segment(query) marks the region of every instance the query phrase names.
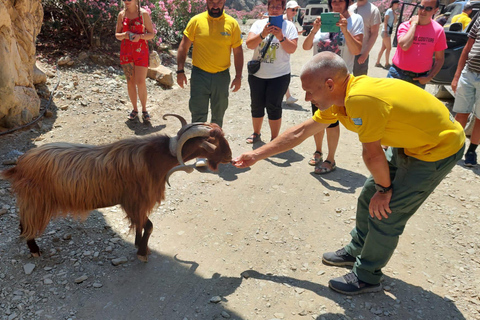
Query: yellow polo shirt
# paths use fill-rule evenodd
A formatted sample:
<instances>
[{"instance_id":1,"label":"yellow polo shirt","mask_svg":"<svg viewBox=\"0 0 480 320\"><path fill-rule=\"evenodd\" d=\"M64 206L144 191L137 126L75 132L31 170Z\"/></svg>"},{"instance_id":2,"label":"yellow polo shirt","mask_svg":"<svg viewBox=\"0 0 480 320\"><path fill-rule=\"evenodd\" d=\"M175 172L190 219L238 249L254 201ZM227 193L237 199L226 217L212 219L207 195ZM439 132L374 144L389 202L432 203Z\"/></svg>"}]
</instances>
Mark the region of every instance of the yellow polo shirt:
<instances>
[{"instance_id":1,"label":"yellow polo shirt","mask_svg":"<svg viewBox=\"0 0 480 320\"><path fill-rule=\"evenodd\" d=\"M465 12L461 12L463 13L456 15L452 18L451 23L455 23L458 22L462 23L463 28L462 28L463 30L466 29L466 28L471 21L472 20Z\"/></svg>"},{"instance_id":2,"label":"yellow polo shirt","mask_svg":"<svg viewBox=\"0 0 480 320\"><path fill-rule=\"evenodd\" d=\"M230 67L230 57L232 49L242 45L241 31L237 21L232 17L224 13L223 15L217 18L212 18L206 11L191 18L184 31L184 35L193 42L193 48L192 61L193 65L209 73L215 73L223 71Z\"/></svg>"},{"instance_id":3,"label":"yellow polo shirt","mask_svg":"<svg viewBox=\"0 0 480 320\"><path fill-rule=\"evenodd\" d=\"M365 76L356 77L352 75L347 86L345 102L345 107L333 106L323 112L317 111L313 117L315 121L322 123L334 123L337 119L349 130L358 133L359 139L363 144L380 140L382 144L399 148L404 148L405 154L424 161L431 162L446 158L457 152L465 144L465 135L462 127L453 117L443 103L426 91L405 81L397 79L382 79Z\"/></svg>"}]
</instances>

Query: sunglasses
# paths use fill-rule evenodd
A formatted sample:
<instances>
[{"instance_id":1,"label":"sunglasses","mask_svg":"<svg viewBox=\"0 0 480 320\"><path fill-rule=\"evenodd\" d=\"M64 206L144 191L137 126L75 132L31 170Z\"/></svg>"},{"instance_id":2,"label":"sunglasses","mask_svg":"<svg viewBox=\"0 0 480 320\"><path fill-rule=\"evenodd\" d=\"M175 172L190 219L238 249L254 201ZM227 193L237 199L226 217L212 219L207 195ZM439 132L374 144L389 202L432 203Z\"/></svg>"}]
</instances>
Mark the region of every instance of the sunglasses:
<instances>
[{"instance_id":1,"label":"sunglasses","mask_svg":"<svg viewBox=\"0 0 480 320\"><path fill-rule=\"evenodd\" d=\"M297 12L299 10L297 9L290 9L294 12Z\"/></svg>"},{"instance_id":2,"label":"sunglasses","mask_svg":"<svg viewBox=\"0 0 480 320\"><path fill-rule=\"evenodd\" d=\"M422 5L418 5L419 10L424 10L428 12L429 12L435 9L434 7L428 6L426 7Z\"/></svg>"}]
</instances>

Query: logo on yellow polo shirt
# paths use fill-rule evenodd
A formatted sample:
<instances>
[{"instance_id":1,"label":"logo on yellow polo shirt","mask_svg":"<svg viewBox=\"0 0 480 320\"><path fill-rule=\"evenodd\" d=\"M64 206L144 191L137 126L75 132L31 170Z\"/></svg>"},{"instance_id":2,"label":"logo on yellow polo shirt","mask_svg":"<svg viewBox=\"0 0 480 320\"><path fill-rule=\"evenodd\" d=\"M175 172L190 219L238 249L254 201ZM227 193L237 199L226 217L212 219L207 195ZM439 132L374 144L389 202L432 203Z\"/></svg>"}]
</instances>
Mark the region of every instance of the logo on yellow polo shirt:
<instances>
[{"instance_id":1,"label":"logo on yellow polo shirt","mask_svg":"<svg viewBox=\"0 0 480 320\"><path fill-rule=\"evenodd\" d=\"M356 125L362 125L362 118L352 118L353 123Z\"/></svg>"},{"instance_id":2,"label":"logo on yellow polo shirt","mask_svg":"<svg viewBox=\"0 0 480 320\"><path fill-rule=\"evenodd\" d=\"M227 32L221 32L221 35L224 36L230 36L232 35Z\"/></svg>"}]
</instances>

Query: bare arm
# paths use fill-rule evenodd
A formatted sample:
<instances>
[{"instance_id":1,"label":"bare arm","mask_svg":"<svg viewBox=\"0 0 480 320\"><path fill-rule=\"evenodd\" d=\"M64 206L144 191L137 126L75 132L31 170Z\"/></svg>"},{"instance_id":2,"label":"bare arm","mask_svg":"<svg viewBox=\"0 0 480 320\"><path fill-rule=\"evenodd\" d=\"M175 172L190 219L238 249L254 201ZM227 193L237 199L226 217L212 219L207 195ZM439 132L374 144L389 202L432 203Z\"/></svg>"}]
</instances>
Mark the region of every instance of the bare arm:
<instances>
[{"instance_id":1,"label":"bare arm","mask_svg":"<svg viewBox=\"0 0 480 320\"><path fill-rule=\"evenodd\" d=\"M320 29L321 27L321 18L319 17L317 17L314 22L311 31L305 39L303 45L303 49L306 50L310 50L313 46L313 41L316 34Z\"/></svg>"},{"instance_id":2,"label":"bare arm","mask_svg":"<svg viewBox=\"0 0 480 320\"><path fill-rule=\"evenodd\" d=\"M369 40L367 44L367 49L364 54L364 55L368 56L375 43L378 36L380 25L381 24L379 24L371 26L370 31L371 31ZM385 30L387 30L386 28Z\"/></svg>"},{"instance_id":3,"label":"bare arm","mask_svg":"<svg viewBox=\"0 0 480 320\"><path fill-rule=\"evenodd\" d=\"M286 131L269 143L255 150L245 153L231 161L237 167L242 168L251 166L257 162L279 153L289 150L303 142L307 138L317 133L326 128L329 125L316 122L312 119L308 119L308 120L296 126L286 130Z\"/></svg>"},{"instance_id":4,"label":"bare arm","mask_svg":"<svg viewBox=\"0 0 480 320\"><path fill-rule=\"evenodd\" d=\"M178 49L177 54L177 70L184 70L184 66L186 59L187 54L192 42L188 37L184 35ZM177 73L177 82L182 89L187 84L187 80L184 72L182 73Z\"/></svg>"},{"instance_id":5,"label":"bare arm","mask_svg":"<svg viewBox=\"0 0 480 320\"><path fill-rule=\"evenodd\" d=\"M239 90L241 86L242 73L244 61L243 50L241 45L233 49L234 63L236 74L234 80L233 80L230 88L233 88L233 92L235 92Z\"/></svg>"},{"instance_id":6,"label":"bare arm","mask_svg":"<svg viewBox=\"0 0 480 320\"><path fill-rule=\"evenodd\" d=\"M269 23L267 23L261 33L257 34L253 33L254 32L249 32L245 43L246 43L247 48L254 50L270 33L272 33L274 26L270 26Z\"/></svg>"},{"instance_id":7,"label":"bare arm","mask_svg":"<svg viewBox=\"0 0 480 320\"><path fill-rule=\"evenodd\" d=\"M380 141L380 140L374 142L362 144L363 148L362 154L365 164L370 172L376 184L378 184L384 187L389 187L392 183L391 181L388 163ZM380 220L383 218L388 218L388 213L391 213L389 205L392 195L392 191L383 194L378 192L371 198L369 206L369 211L372 218L375 217Z\"/></svg>"},{"instance_id":8,"label":"bare arm","mask_svg":"<svg viewBox=\"0 0 480 320\"><path fill-rule=\"evenodd\" d=\"M417 24L418 24L418 16L413 16L410 20L410 27L408 31L402 36L398 39L398 46L404 51L406 51L410 48L413 43L415 33Z\"/></svg>"},{"instance_id":9,"label":"bare arm","mask_svg":"<svg viewBox=\"0 0 480 320\"><path fill-rule=\"evenodd\" d=\"M123 12L120 12L117 17L116 30L116 31L115 35L116 39L121 41L128 38L128 30L127 32L123 32L123 19L124 15Z\"/></svg>"},{"instance_id":10,"label":"bare arm","mask_svg":"<svg viewBox=\"0 0 480 320\"><path fill-rule=\"evenodd\" d=\"M339 26L345 38L345 41L348 49L352 55L356 55L360 54L362 48L363 34L359 34L355 36L353 36L347 28L347 20L344 16L340 14L340 20L337 22L337 26Z\"/></svg>"},{"instance_id":11,"label":"bare arm","mask_svg":"<svg viewBox=\"0 0 480 320\"><path fill-rule=\"evenodd\" d=\"M456 92L457 87L458 85L458 81L462 71L464 69L466 62L468 58L468 55L472 48L475 41L475 39L471 38L469 38L465 46L459 59L456 71L453 79L451 85L453 91Z\"/></svg>"},{"instance_id":12,"label":"bare arm","mask_svg":"<svg viewBox=\"0 0 480 320\"><path fill-rule=\"evenodd\" d=\"M152 39L156 36L155 35L153 31L153 27L150 15L146 11L142 10L142 14L145 28L144 33L144 34L139 35L140 39L147 40L147 41Z\"/></svg>"}]
</instances>

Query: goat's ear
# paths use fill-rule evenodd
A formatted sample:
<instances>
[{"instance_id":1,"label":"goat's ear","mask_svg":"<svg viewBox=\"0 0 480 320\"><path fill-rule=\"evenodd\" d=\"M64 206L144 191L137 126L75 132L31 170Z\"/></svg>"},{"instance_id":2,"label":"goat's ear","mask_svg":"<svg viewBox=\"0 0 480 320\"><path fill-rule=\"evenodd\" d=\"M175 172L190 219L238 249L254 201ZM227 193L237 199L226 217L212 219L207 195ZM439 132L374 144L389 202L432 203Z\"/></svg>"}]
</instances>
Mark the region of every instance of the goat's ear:
<instances>
[{"instance_id":1,"label":"goat's ear","mask_svg":"<svg viewBox=\"0 0 480 320\"><path fill-rule=\"evenodd\" d=\"M206 141L203 141L200 145L200 147L204 149L208 152L210 153L214 153L217 147L213 144Z\"/></svg>"}]
</instances>

